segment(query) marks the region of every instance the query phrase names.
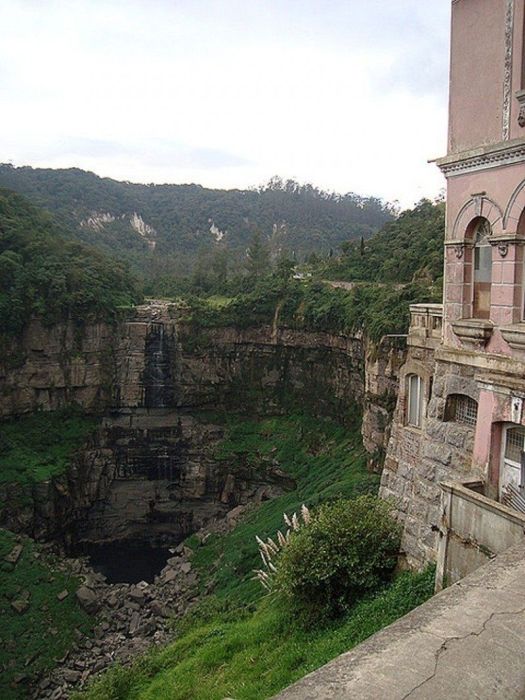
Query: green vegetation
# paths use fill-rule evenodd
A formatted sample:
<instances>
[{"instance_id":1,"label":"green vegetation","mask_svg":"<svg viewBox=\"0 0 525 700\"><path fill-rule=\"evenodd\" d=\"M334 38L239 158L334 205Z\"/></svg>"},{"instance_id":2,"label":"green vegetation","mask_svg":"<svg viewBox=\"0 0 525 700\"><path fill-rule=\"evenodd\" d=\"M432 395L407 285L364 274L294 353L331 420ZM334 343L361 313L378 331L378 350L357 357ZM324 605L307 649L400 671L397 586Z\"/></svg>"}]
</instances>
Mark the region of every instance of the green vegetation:
<instances>
[{"instance_id":1,"label":"green vegetation","mask_svg":"<svg viewBox=\"0 0 525 700\"><path fill-rule=\"evenodd\" d=\"M0 668L0 697L4 700L14 700L25 696L23 689L31 679L47 669L52 668L71 646L77 629L85 634L91 630L91 619L77 604L74 593L80 582L57 568L57 562L51 555L43 553L33 541L0 529L0 617L1 621ZM23 549L16 563L5 560L17 545L22 545ZM68 594L63 600L58 599L65 590Z\"/></svg>"},{"instance_id":2,"label":"green vegetation","mask_svg":"<svg viewBox=\"0 0 525 700\"><path fill-rule=\"evenodd\" d=\"M151 282L146 290L148 294L173 294L173 276L186 276L191 270L192 280L207 286L223 282L245 259L246 251L256 234L273 257L283 250L300 261L312 252L327 254L346 240L368 236L392 218L391 208L379 199L349 193L342 195L323 191L309 184L302 185L292 180L273 179L261 188L246 190L214 190L195 185L148 185L120 182L77 169L38 169L2 164L0 168L0 186L19 192L53 213L76 238L129 262ZM136 212L155 231L156 249L150 250L145 239L130 226L130 217ZM111 214L101 225L86 225L85 221L98 214Z\"/></svg>"},{"instance_id":3,"label":"green vegetation","mask_svg":"<svg viewBox=\"0 0 525 700\"><path fill-rule=\"evenodd\" d=\"M63 473L66 469L74 452L79 449L88 436L95 428L97 423L96 419L84 416L75 407L51 413L39 413L0 423L0 482L15 482L21 484L33 483L46 480Z\"/></svg>"},{"instance_id":4,"label":"green vegetation","mask_svg":"<svg viewBox=\"0 0 525 700\"><path fill-rule=\"evenodd\" d=\"M125 266L77 242L66 240L67 234L54 223L50 216L36 208L19 195L5 190L0 190L0 334L19 334L32 316L37 316L46 323L50 324L70 319L82 322L89 318L111 318L118 305L128 305L141 299Z\"/></svg>"},{"instance_id":5,"label":"green vegetation","mask_svg":"<svg viewBox=\"0 0 525 700\"><path fill-rule=\"evenodd\" d=\"M259 565L255 535L272 536L282 524L282 513L297 511L303 502L311 506L374 491L377 487L377 476L366 472L364 455L357 430L352 433L326 421L315 420L306 416L292 416L255 422L229 418L227 438L220 447L217 457L228 461L232 466L259 463L275 458L282 469L296 479L296 489L251 510L235 529L227 535L211 536L202 544L193 536L187 543L195 550L191 561L200 575L202 587L215 590L178 624L178 639L164 649L153 651L129 668L116 667L104 675L81 697L87 700L219 700L232 696L238 700L263 700L361 641L427 599L432 593L433 573L404 574L372 596L363 599L351 608L343 618L312 630L304 630L277 596L262 596L262 588L253 578L252 569Z\"/></svg>"},{"instance_id":6,"label":"green vegetation","mask_svg":"<svg viewBox=\"0 0 525 700\"><path fill-rule=\"evenodd\" d=\"M284 597L298 617L312 624L322 623L327 619L334 619L350 611L357 601L377 590L389 580L396 564L400 543L400 532L398 524L393 520L391 504L369 495L321 506L312 518L311 523L292 533L290 540L277 559L276 588Z\"/></svg>"},{"instance_id":7,"label":"green vegetation","mask_svg":"<svg viewBox=\"0 0 525 700\"><path fill-rule=\"evenodd\" d=\"M331 258L319 265L318 273L330 279L339 280L397 283L405 283L420 279L432 282L441 281L443 273L443 247L445 224L445 206L443 202L433 203L428 200L422 200L414 209L405 211L395 220L385 224L383 228L367 240L345 242L342 247L342 256L335 258Z\"/></svg>"},{"instance_id":8,"label":"green vegetation","mask_svg":"<svg viewBox=\"0 0 525 700\"><path fill-rule=\"evenodd\" d=\"M243 700L264 700L375 633L429 598L433 588L433 570L419 574L403 574L389 587L375 596L358 603L344 619L315 630L305 631L272 599L263 600L254 614L231 612L197 623L178 640L161 651L154 652L135 664L131 669L117 668L107 674L90 690L81 696L85 700L222 700L227 697Z\"/></svg>"},{"instance_id":9,"label":"green vegetation","mask_svg":"<svg viewBox=\"0 0 525 700\"><path fill-rule=\"evenodd\" d=\"M271 324L276 320L278 324L301 330L351 334L363 330L369 338L377 341L386 334L406 333L409 325L409 305L413 303L436 302L441 300L441 289L421 283L413 283L401 286L391 285L358 284L349 290L333 287L326 283L279 279L275 274L260 281L250 292L237 294L228 301L223 300L221 304L211 303L206 298L193 296L185 298L182 310L186 310L186 318L193 323L196 330L230 325L241 329L256 325Z\"/></svg>"},{"instance_id":10,"label":"green vegetation","mask_svg":"<svg viewBox=\"0 0 525 700\"><path fill-rule=\"evenodd\" d=\"M282 470L295 479L297 488L279 497L264 502L244 519L227 537L211 536L202 547L193 536L187 543L194 548L193 564L200 572L203 586L212 585L217 596L244 603L256 601L262 593L259 583L252 578L252 570L259 566L259 555L255 539L256 535L263 537L272 536L282 524L282 513L298 511L303 503L313 507L320 503L377 491L379 477L366 471L366 456L362 447L358 429L351 431L334 423L307 416L289 416L265 419L259 422L230 419L227 439L221 445L217 458L226 461L233 472L239 465L250 464L254 466L268 460L276 460Z\"/></svg>"},{"instance_id":11,"label":"green vegetation","mask_svg":"<svg viewBox=\"0 0 525 700\"><path fill-rule=\"evenodd\" d=\"M164 291L178 293L184 298L182 307L197 330L230 325L241 329L256 325L278 323L295 329L350 334L361 331L377 342L383 335L407 333L410 304L440 302L442 297L443 242L444 232L444 205L423 200L413 209L402 213L395 221L388 223L370 239L344 243L342 255L319 258L303 268L311 276L304 279L293 279L294 260L281 256L271 269L258 236L254 238L248 256L250 275L218 284L185 283L175 279ZM353 282L350 288L337 288L324 280L345 280ZM213 291L208 296L202 291L207 289Z\"/></svg>"}]
</instances>

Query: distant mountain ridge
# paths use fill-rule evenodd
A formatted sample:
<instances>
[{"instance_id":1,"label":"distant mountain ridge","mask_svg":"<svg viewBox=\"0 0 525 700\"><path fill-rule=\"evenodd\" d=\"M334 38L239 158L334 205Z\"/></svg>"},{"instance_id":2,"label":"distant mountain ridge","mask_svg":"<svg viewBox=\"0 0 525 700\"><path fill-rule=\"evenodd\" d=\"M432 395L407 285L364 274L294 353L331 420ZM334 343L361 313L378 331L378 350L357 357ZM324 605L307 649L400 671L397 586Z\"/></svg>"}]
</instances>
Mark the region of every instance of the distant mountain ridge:
<instances>
[{"instance_id":1,"label":"distant mountain ridge","mask_svg":"<svg viewBox=\"0 0 525 700\"><path fill-rule=\"evenodd\" d=\"M299 185L296 181L274 178L264 187L251 190L214 190L195 185L137 184L104 178L80 169L44 169L0 164L0 186L23 194L34 203L50 211L71 236L130 262L134 268L147 275L188 272L203 249L221 248L228 250L234 260L241 261L257 230L274 255L284 251L300 260L312 252L327 253L345 241L369 236L393 218L391 207L378 198L361 196L351 193L341 195L325 192L311 185Z\"/></svg>"}]
</instances>

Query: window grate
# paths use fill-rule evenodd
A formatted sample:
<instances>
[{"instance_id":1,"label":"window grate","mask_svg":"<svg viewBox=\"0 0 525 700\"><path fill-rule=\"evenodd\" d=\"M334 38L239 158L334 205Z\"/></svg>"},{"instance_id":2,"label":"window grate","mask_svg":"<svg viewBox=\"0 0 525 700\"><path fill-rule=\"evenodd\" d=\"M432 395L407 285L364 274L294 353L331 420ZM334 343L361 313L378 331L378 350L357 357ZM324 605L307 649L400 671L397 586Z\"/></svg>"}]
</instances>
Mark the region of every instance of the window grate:
<instances>
[{"instance_id":1,"label":"window grate","mask_svg":"<svg viewBox=\"0 0 525 700\"><path fill-rule=\"evenodd\" d=\"M476 427L478 406L476 401L468 396L458 394L456 395L452 395L447 398L446 415L445 420L458 422L471 427Z\"/></svg>"},{"instance_id":2,"label":"window grate","mask_svg":"<svg viewBox=\"0 0 525 700\"><path fill-rule=\"evenodd\" d=\"M521 463L521 457L524 447L525 430L521 427L514 428L509 428L506 433L505 458L517 463Z\"/></svg>"}]
</instances>

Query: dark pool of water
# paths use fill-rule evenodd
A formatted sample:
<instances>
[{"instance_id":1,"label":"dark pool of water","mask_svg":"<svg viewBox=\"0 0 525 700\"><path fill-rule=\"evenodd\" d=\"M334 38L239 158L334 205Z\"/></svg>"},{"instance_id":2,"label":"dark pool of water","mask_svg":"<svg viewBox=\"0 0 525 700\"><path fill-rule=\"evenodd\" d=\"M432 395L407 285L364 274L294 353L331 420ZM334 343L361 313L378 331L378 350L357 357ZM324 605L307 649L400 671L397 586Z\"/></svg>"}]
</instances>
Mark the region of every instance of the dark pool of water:
<instances>
[{"instance_id":1,"label":"dark pool of water","mask_svg":"<svg viewBox=\"0 0 525 700\"><path fill-rule=\"evenodd\" d=\"M84 545L78 553L89 556L91 565L95 571L103 574L109 583L136 583L143 580L149 582L153 582L155 576L159 574L166 564L166 560L172 555L167 547L157 547L144 543L115 542L106 544L94 544Z\"/></svg>"}]
</instances>

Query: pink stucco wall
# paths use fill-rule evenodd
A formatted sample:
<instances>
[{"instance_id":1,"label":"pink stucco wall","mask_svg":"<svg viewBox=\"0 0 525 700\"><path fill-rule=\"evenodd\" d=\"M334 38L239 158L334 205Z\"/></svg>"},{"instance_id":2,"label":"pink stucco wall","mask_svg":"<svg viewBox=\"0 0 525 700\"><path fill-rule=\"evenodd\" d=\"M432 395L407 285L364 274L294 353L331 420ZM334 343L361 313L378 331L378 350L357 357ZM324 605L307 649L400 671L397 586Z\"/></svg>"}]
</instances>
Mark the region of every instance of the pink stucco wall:
<instances>
[{"instance_id":1,"label":"pink stucco wall","mask_svg":"<svg viewBox=\"0 0 525 700\"><path fill-rule=\"evenodd\" d=\"M446 240L453 242L468 241L468 226L479 215L489 219L495 236L512 238L517 232L518 219L525 206L525 164L519 163L512 165L449 177L447 199L447 225ZM524 321L524 245L511 240L504 255L496 244L492 250L491 320L497 326L484 351L512 355L516 354L503 339L497 327ZM445 265L444 318L446 343L455 347L461 346L450 327L450 322L463 318L469 318L473 316L472 304L473 252L471 247L466 246L460 259L456 258L455 247L451 245L446 247Z\"/></svg>"},{"instance_id":2,"label":"pink stucco wall","mask_svg":"<svg viewBox=\"0 0 525 700\"><path fill-rule=\"evenodd\" d=\"M477 426L474 444L472 465L482 472L487 474L491 451L491 425L493 421L495 398L494 394L490 391L482 390L479 396Z\"/></svg>"},{"instance_id":3,"label":"pink stucco wall","mask_svg":"<svg viewBox=\"0 0 525 700\"><path fill-rule=\"evenodd\" d=\"M505 0L460 0L452 4L451 70L450 79L449 153L461 152L475 147L500 141L502 133L502 111L501 88L503 81L504 59L504 43L502 39L501 30L505 23Z\"/></svg>"},{"instance_id":4,"label":"pink stucco wall","mask_svg":"<svg viewBox=\"0 0 525 700\"><path fill-rule=\"evenodd\" d=\"M525 83L522 69L523 67L523 58L525 51L525 2L521 0L515 4L514 43L513 44L513 92L511 104L511 127L510 138L513 139L525 136L525 129L518 124L519 103L514 94L518 89L525 89Z\"/></svg>"}]
</instances>

